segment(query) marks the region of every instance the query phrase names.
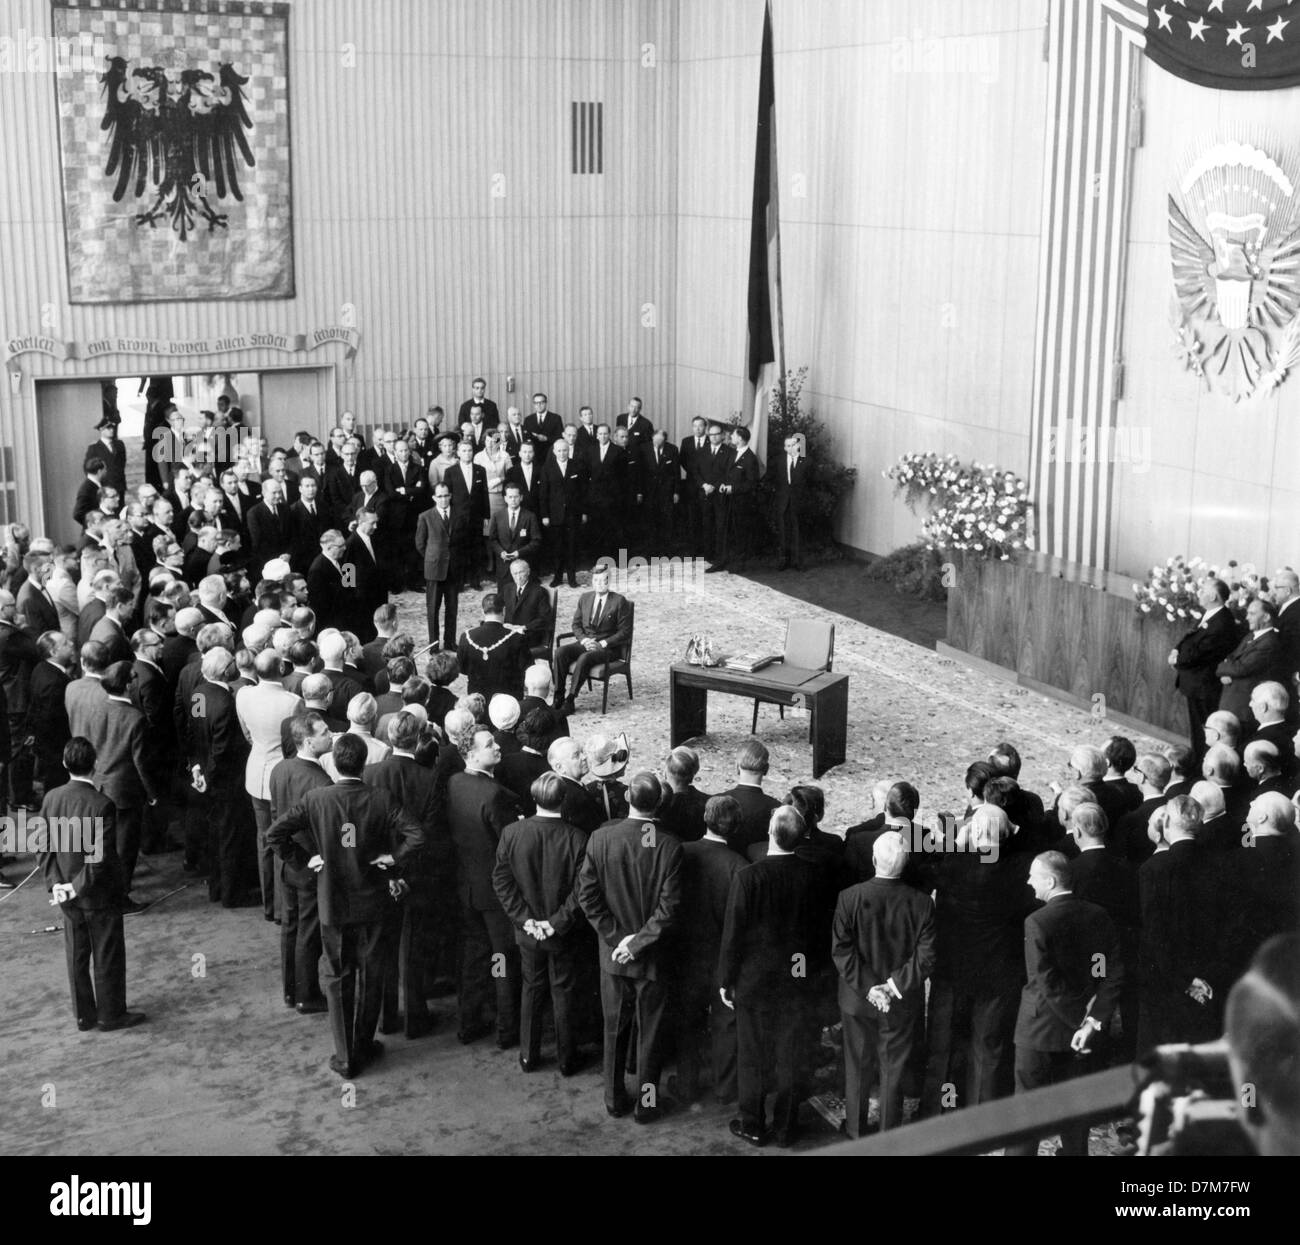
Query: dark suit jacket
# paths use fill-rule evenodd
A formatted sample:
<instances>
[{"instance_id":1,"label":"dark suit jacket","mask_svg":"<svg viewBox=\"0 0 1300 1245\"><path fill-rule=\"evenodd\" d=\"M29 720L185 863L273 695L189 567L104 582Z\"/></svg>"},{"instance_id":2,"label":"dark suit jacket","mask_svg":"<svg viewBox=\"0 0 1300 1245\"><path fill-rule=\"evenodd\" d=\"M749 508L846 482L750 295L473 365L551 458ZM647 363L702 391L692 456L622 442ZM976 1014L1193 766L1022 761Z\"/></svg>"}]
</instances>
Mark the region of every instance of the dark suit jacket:
<instances>
[{"instance_id":1,"label":"dark suit jacket","mask_svg":"<svg viewBox=\"0 0 1300 1245\"><path fill-rule=\"evenodd\" d=\"M97 509L101 492L101 487L91 479L87 478L82 481L78 489L74 504L73 517L75 522L84 528L86 515L91 511Z\"/></svg>"},{"instance_id":2,"label":"dark suit jacket","mask_svg":"<svg viewBox=\"0 0 1300 1245\"><path fill-rule=\"evenodd\" d=\"M588 591L581 595L574 615L572 629L577 641L589 639L600 641L617 656L622 656L632 641L633 617L631 602L616 592L607 593L602 613L593 630L591 620L597 597L596 592Z\"/></svg>"},{"instance_id":3,"label":"dark suit jacket","mask_svg":"<svg viewBox=\"0 0 1300 1245\"><path fill-rule=\"evenodd\" d=\"M32 672L36 665L43 660L39 650L31 637L11 623L0 622L0 685L4 690L10 714L26 713L28 705L29 685Z\"/></svg>"},{"instance_id":4,"label":"dark suit jacket","mask_svg":"<svg viewBox=\"0 0 1300 1245\"><path fill-rule=\"evenodd\" d=\"M1300 835L1292 832L1287 834L1254 836L1252 844L1231 856L1232 887L1235 897L1231 904L1234 916L1229 937L1230 944L1227 977L1232 980L1245 970L1251 958L1263 943L1276 934L1293 932L1300 928Z\"/></svg>"},{"instance_id":5,"label":"dark suit jacket","mask_svg":"<svg viewBox=\"0 0 1300 1245\"><path fill-rule=\"evenodd\" d=\"M197 656L197 646L193 638L177 634L166 636L163 645L163 652L160 664L167 680L171 695L174 695L181 671L191 658Z\"/></svg>"},{"instance_id":6,"label":"dark suit jacket","mask_svg":"<svg viewBox=\"0 0 1300 1245\"><path fill-rule=\"evenodd\" d=\"M44 659L33 668L29 686L28 718L29 728L35 736L38 751L44 756L61 757L63 747L71 737L71 733L65 699L65 693L70 681L70 675L50 661Z\"/></svg>"},{"instance_id":7,"label":"dark suit jacket","mask_svg":"<svg viewBox=\"0 0 1300 1245\"><path fill-rule=\"evenodd\" d=\"M101 481L102 486L115 487L121 497L125 497L126 489L125 478L126 456L125 446L120 438L115 440L111 449L101 440L97 440L87 447L83 460L83 470L96 457L106 463L107 467Z\"/></svg>"},{"instance_id":8,"label":"dark suit jacket","mask_svg":"<svg viewBox=\"0 0 1300 1245\"><path fill-rule=\"evenodd\" d=\"M299 864L319 853L325 863L317 877L317 894L321 923L333 927L380 922L387 916L393 903L388 884L405 861L424 846L425 832L387 791L371 788L356 779L343 779L337 783L308 791L299 805L274 820L267 832L267 842L284 860ZM391 854L399 869L380 869L373 862L383 854Z\"/></svg>"},{"instance_id":9,"label":"dark suit jacket","mask_svg":"<svg viewBox=\"0 0 1300 1245\"><path fill-rule=\"evenodd\" d=\"M819 948L826 946L822 873L814 863L797 855L769 856L740 870L732 880L719 952L717 979L720 985L734 992L736 1003L793 1006L806 996L813 973L797 977L791 971L798 955L809 965Z\"/></svg>"},{"instance_id":10,"label":"dark suit jacket","mask_svg":"<svg viewBox=\"0 0 1300 1245\"><path fill-rule=\"evenodd\" d=\"M734 850L744 853L750 845L766 840L771 812L781 802L756 787L745 785L738 785L722 793L734 799L741 805L742 821L730 844Z\"/></svg>"},{"instance_id":11,"label":"dark suit jacket","mask_svg":"<svg viewBox=\"0 0 1300 1245\"><path fill-rule=\"evenodd\" d=\"M599 446L594 447L586 458L587 484L587 502L590 508L607 510L626 504L628 491L629 453L622 448L611 443L606 451L604 461L600 457Z\"/></svg>"},{"instance_id":12,"label":"dark suit jacket","mask_svg":"<svg viewBox=\"0 0 1300 1245\"><path fill-rule=\"evenodd\" d=\"M88 641L95 626L104 615L106 608L105 602L96 597L91 597L78 613L76 642L78 651Z\"/></svg>"},{"instance_id":13,"label":"dark suit jacket","mask_svg":"<svg viewBox=\"0 0 1300 1245\"><path fill-rule=\"evenodd\" d=\"M481 402L475 402L472 398L464 401L459 408L457 418L457 426L470 421L470 410L475 405L481 406L483 414L482 421L484 429L490 429L499 425L500 417L498 406L494 401L485 397Z\"/></svg>"},{"instance_id":14,"label":"dark suit jacket","mask_svg":"<svg viewBox=\"0 0 1300 1245\"><path fill-rule=\"evenodd\" d=\"M24 629L33 640L37 640L43 632L60 630L58 609L44 591L29 578L21 586L17 594L17 611L26 617L26 625Z\"/></svg>"},{"instance_id":15,"label":"dark suit jacket","mask_svg":"<svg viewBox=\"0 0 1300 1245\"><path fill-rule=\"evenodd\" d=\"M702 839L705 833L704 811L710 795L692 786L681 792L673 792L660 818L665 829L672 833L684 844ZM743 858L737 853L737 859L743 862Z\"/></svg>"},{"instance_id":16,"label":"dark suit jacket","mask_svg":"<svg viewBox=\"0 0 1300 1245\"><path fill-rule=\"evenodd\" d=\"M451 502L453 513L458 510L465 512L471 528L470 536L478 534L480 524L490 517L490 501L485 468L478 464L472 464L472 485L467 487L462 463L458 462L447 469L443 481L451 490Z\"/></svg>"},{"instance_id":17,"label":"dark suit jacket","mask_svg":"<svg viewBox=\"0 0 1300 1245\"><path fill-rule=\"evenodd\" d=\"M246 763L250 750L239 724L233 693L226 685L205 680L200 677L185 698L186 710L181 738L187 774L198 763L206 780L209 793L215 793L218 798L238 798L235 793L243 791ZM196 705L201 706L202 712L194 712ZM178 688L179 703L183 688Z\"/></svg>"},{"instance_id":18,"label":"dark suit jacket","mask_svg":"<svg viewBox=\"0 0 1300 1245\"><path fill-rule=\"evenodd\" d=\"M588 835L557 817L530 816L505 826L499 842L491 880L502 908L514 924L519 945L532 945L544 952L556 950L553 941L563 947L566 937L585 924L579 901L577 882L585 857ZM523 931L523 924L530 919L550 922L555 936L539 942Z\"/></svg>"},{"instance_id":19,"label":"dark suit jacket","mask_svg":"<svg viewBox=\"0 0 1300 1245\"><path fill-rule=\"evenodd\" d=\"M1072 860L1070 866L1072 890L1076 897L1102 907L1109 915L1120 938L1122 951L1127 952L1125 960L1131 969L1137 966L1131 955L1136 949L1136 936L1140 921L1137 869L1120 855L1105 849L1088 849Z\"/></svg>"},{"instance_id":20,"label":"dark suit jacket","mask_svg":"<svg viewBox=\"0 0 1300 1245\"><path fill-rule=\"evenodd\" d=\"M675 940L681 973L688 981L713 983L716 973L731 886L735 875L747 866L746 861L726 844L700 838L683 844L682 894L681 917Z\"/></svg>"},{"instance_id":21,"label":"dark suit jacket","mask_svg":"<svg viewBox=\"0 0 1300 1245\"><path fill-rule=\"evenodd\" d=\"M1015 1033L1016 1047L1040 1051L1068 1051L1073 1035L1089 1015L1105 1026L1116 1006L1123 983L1125 970L1115 927L1104 909L1070 894L1054 897L1025 920L1025 958L1027 981L1022 993ZM1096 965L1104 963L1104 974L1095 976Z\"/></svg>"},{"instance_id":22,"label":"dark suit jacket","mask_svg":"<svg viewBox=\"0 0 1300 1245\"><path fill-rule=\"evenodd\" d=\"M349 474L341 463L331 469L326 476L325 499L333 517L333 525L346 533L355 515L351 508L353 499L360 488L360 475L364 469L359 463L356 471Z\"/></svg>"},{"instance_id":23,"label":"dark suit jacket","mask_svg":"<svg viewBox=\"0 0 1300 1245\"><path fill-rule=\"evenodd\" d=\"M719 486L727 481L728 472L734 458L734 451L730 445L723 444L714 452L712 445L708 446L695 458L695 467L701 485L706 483Z\"/></svg>"},{"instance_id":24,"label":"dark suit jacket","mask_svg":"<svg viewBox=\"0 0 1300 1245\"><path fill-rule=\"evenodd\" d=\"M590 838L579 881L579 898L583 911L603 943L600 958L601 970L612 975L656 980L665 969L663 940L679 919L683 854L681 844L652 821L629 818L602 825ZM626 964L615 963L611 952L629 935L632 960Z\"/></svg>"},{"instance_id":25,"label":"dark suit jacket","mask_svg":"<svg viewBox=\"0 0 1300 1245\"><path fill-rule=\"evenodd\" d=\"M416 548L423 560L425 581L438 582L456 579L459 572L458 552L469 526L468 511L453 504L449 511L449 520L444 524L435 506L427 510L419 517L416 534Z\"/></svg>"},{"instance_id":26,"label":"dark suit jacket","mask_svg":"<svg viewBox=\"0 0 1300 1245\"><path fill-rule=\"evenodd\" d=\"M1117 854L1136 868L1153 854L1155 846L1148 837L1147 828L1151 814L1166 803L1170 797L1165 794L1145 800L1136 808L1126 813L1110 824L1107 842L1109 853Z\"/></svg>"},{"instance_id":27,"label":"dark suit jacket","mask_svg":"<svg viewBox=\"0 0 1300 1245\"><path fill-rule=\"evenodd\" d=\"M959 851L939 853L934 874L936 896L934 976L982 995L1000 993L1017 988L1024 980L1024 921L1035 902L1026 881L1028 867L1022 855L1000 854L995 862L978 852Z\"/></svg>"},{"instance_id":28,"label":"dark suit jacket","mask_svg":"<svg viewBox=\"0 0 1300 1245\"><path fill-rule=\"evenodd\" d=\"M376 559L382 554L377 531L370 536L374 552L373 556L358 533L354 533L349 537L344 549L343 566L352 568L352 583L344 586L343 599L345 606L343 613L354 625L346 629L363 633L373 629L373 613L378 606L387 602L388 592L384 569Z\"/></svg>"},{"instance_id":29,"label":"dark suit jacket","mask_svg":"<svg viewBox=\"0 0 1300 1245\"><path fill-rule=\"evenodd\" d=\"M773 489L775 509L780 513L793 513L797 515L802 505L807 486L808 460L806 455L799 455L791 473L788 469L789 456L784 450L772 458L769 464L766 477Z\"/></svg>"},{"instance_id":30,"label":"dark suit jacket","mask_svg":"<svg viewBox=\"0 0 1300 1245\"><path fill-rule=\"evenodd\" d=\"M522 421L523 428L532 437L537 448L537 459L539 463L548 460L552 445L563 437L564 419L559 413L548 409L540 421L535 413L526 414Z\"/></svg>"},{"instance_id":31,"label":"dark suit jacket","mask_svg":"<svg viewBox=\"0 0 1300 1245\"><path fill-rule=\"evenodd\" d=\"M670 506L674 495L680 493L680 463L677 448L667 441L657 457L653 441L641 447L638 463L638 488L652 505Z\"/></svg>"},{"instance_id":32,"label":"dark suit jacket","mask_svg":"<svg viewBox=\"0 0 1300 1245\"><path fill-rule=\"evenodd\" d=\"M702 463L702 455L708 453L709 445L707 435L702 438L702 444L697 448L693 434L682 439L679 448L679 462L685 478L686 493L692 496L698 495L700 486L699 469Z\"/></svg>"},{"instance_id":33,"label":"dark suit jacket","mask_svg":"<svg viewBox=\"0 0 1300 1245\"><path fill-rule=\"evenodd\" d=\"M173 694L161 669L137 658L132 665L136 680L130 687L130 701L144 715L147 738L151 746L158 749L165 758L175 749L172 728L172 714Z\"/></svg>"},{"instance_id":34,"label":"dark suit jacket","mask_svg":"<svg viewBox=\"0 0 1300 1245\"><path fill-rule=\"evenodd\" d=\"M728 498L733 505L740 507L751 506L760 481L760 470L757 458L752 448L745 453L733 456L726 466L723 482L731 488Z\"/></svg>"},{"instance_id":35,"label":"dark suit jacket","mask_svg":"<svg viewBox=\"0 0 1300 1245\"><path fill-rule=\"evenodd\" d=\"M839 974L838 996L841 1010L854 1015L879 1013L866 997L872 986L892 982L901 996L894 1005L917 1011L923 1010L924 982L935 971L937 942L933 902L927 896L895 878L874 877L845 889L839 896L833 920L832 956Z\"/></svg>"},{"instance_id":36,"label":"dark suit jacket","mask_svg":"<svg viewBox=\"0 0 1300 1245\"><path fill-rule=\"evenodd\" d=\"M491 548L498 556L507 553L516 553L536 571L536 557L541 548L543 530L537 515L521 507L517 519L515 532L511 534L508 509L502 509L492 517L489 529L489 537ZM502 583L506 583L510 579L508 563L502 558L499 574Z\"/></svg>"},{"instance_id":37,"label":"dark suit jacket","mask_svg":"<svg viewBox=\"0 0 1300 1245\"><path fill-rule=\"evenodd\" d=\"M1289 676L1300 670L1300 601L1282 610L1278 616L1276 624L1282 651L1282 662ZM1282 681L1294 702L1296 691L1294 682L1289 678Z\"/></svg>"},{"instance_id":38,"label":"dark suit jacket","mask_svg":"<svg viewBox=\"0 0 1300 1245\"><path fill-rule=\"evenodd\" d=\"M1206 624L1190 630L1177 643L1176 688L1186 696L1204 697L1212 703L1217 701L1221 688L1216 671L1217 667L1237 646L1239 635L1238 626L1230 610L1225 607L1218 610Z\"/></svg>"},{"instance_id":39,"label":"dark suit jacket","mask_svg":"<svg viewBox=\"0 0 1300 1245\"><path fill-rule=\"evenodd\" d=\"M447 822L456 852L458 867L458 885L462 904L477 911L493 911L500 907L492 878L500 836L507 825L518 818L519 806L514 794L493 778L480 772L463 771L451 774L446 783L446 802Z\"/></svg>"},{"instance_id":40,"label":"dark suit jacket","mask_svg":"<svg viewBox=\"0 0 1300 1245\"><path fill-rule=\"evenodd\" d=\"M1277 748L1283 778L1289 783L1296 781L1297 769L1297 761L1294 748L1295 725L1286 721L1280 721L1256 728L1250 736L1247 742L1270 742ZM1295 792L1293 786L1288 794ZM1298 612L1293 609L1288 614ZM1289 695L1292 690L1288 687Z\"/></svg>"},{"instance_id":41,"label":"dark suit jacket","mask_svg":"<svg viewBox=\"0 0 1300 1245\"><path fill-rule=\"evenodd\" d=\"M116 810L111 800L88 782L73 780L46 793L39 814L46 819L74 819L80 826L94 826L99 834L96 842L83 842L82 846L93 848L90 852L72 850L43 852L38 860L48 889L57 883L71 883L76 893L68 905L89 911L118 908L125 896L124 876L116 846ZM53 845L72 848L71 842Z\"/></svg>"},{"instance_id":42,"label":"dark suit jacket","mask_svg":"<svg viewBox=\"0 0 1300 1245\"><path fill-rule=\"evenodd\" d=\"M523 635L508 630L503 623L488 621L461 634L458 645L458 659L462 672L467 675L469 695L479 691L488 698L497 693L505 693L517 697L522 696L525 671L532 660L527 640Z\"/></svg>"},{"instance_id":43,"label":"dark suit jacket","mask_svg":"<svg viewBox=\"0 0 1300 1245\"><path fill-rule=\"evenodd\" d=\"M300 500L289 509L289 550L291 566L299 573L306 574L313 562L320 554L320 538L332 525L331 517L317 496L314 513L309 513L305 503Z\"/></svg>"},{"instance_id":44,"label":"dark suit jacket","mask_svg":"<svg viewBox=\"0 0 1300 1245\"><path fill-rule=\"evenodd\" d=\"M1233 680L1222 687L1219 703L1220 709L1234 713L1247 728L1254 724L1254 717L1249 707L1250 695L1256 685L1262 681L1276 680L1291 689L1280 638L1276 628L1258 633L1249 633L1224 660L1220 662L1215 672L1217 676L1229 676Z\"/></svg>"},{"instance_id":45,"label":"dark suit jacket","mask_svg":"<svg viewBox=\"0 0 1300 1245\"><path fill-rule=\"evenodd\" d=\"M528 713L535 709L547 709L552 713L556 723L556 728L550 740L570 734L567 717L555 710L551 709L549 704L541 698L532 696L525 696L520 699L520 720L526 717Z\"/></svg>"},{"instance_id":46,"label":"dark suit jacket","mask_svg":"<svg viewBox=\"0 0 1300 1245\"><path fill-rule=\"evenodd\" d=\"M343 613L341 569L322 554L318 554L309 567L307 578L309 602L319 621L319 628L335 626Z\"/></svg>"},{"instance_id":47,"label":"dark suit jacket","mask_svg":"<svg viewBox=\"0 0 1300 1245\"><path fill-rule=\"evenodd\" d=\"M641 449L652 442L654 430L653 424L643 413L639 413L634 424L629 424L628 412L623 412L616 417L615 428L626 428L628 432L627 445L629 459L635 461L639 456Z\"/></svg>"},{"instance_id":48,"label":"dark suit jacket","mask_svg":"<svg viewBox=\"0 0 1300 1245\"><path fill-rule=\"evenodd\" d=\"M525 639L530 647L544 644L553 624L549 593L537 578L530 577L522 596L518 595L513 577L504 585L503 594L505 605L504 619L506 623L525 626Z\"/></svg>"},{"instance_id":49,"label":"dark suit jacket","mask_svg":"<svg viewBox=\"0 0 1300 1245\"><path fill-rule=\"evenodd\" d=\"M531 484L525 477L522 465L518 463L507 471L505 478L505 485L516 484L522 491L521 508L540 518L541 483L544 461L535 460L532 466Z\"/></svg>"},{"instance_id":50,"label":"dark suit jacket","mask_svg":"<svg viewBox=\"0 0 1300 1245\"><path fill-rule=\"evenodd\" d=\"M553 456L549 456L542 470L538 494L538 516L552 527L578 523L587 510L588 482L586 466L572 457L567 460L562 471Z\"/></svg>"},{"instance_id":51,"label":"dark suit jacket","mask_svg":"<svg viewBox=\"0 0 1300 1245\"><path fill-rule=\"evenodd\" d=\"M1181 993L1198 977L1209 982L1217 995L1226 984L1222 979L1222 933L1226 923L1222 904L1230 897L1223 895L1218 857L1193 840L1179 840L1166 851L1156 853L1140 867L1138 872L1141 922L1138 971L1143 990L1158 994Z\"/></svg>"},{"instance_id":52,"label":"dark suit jacket","mask_svg":"<svg viewBox=\"0 0 1300 1245\"><path fill-rule=\"evenodd\" d=\"M144 717L133 705L108 697L102 708L102 720L98 738L92 740L97 750L96 780L101 790L111 799L118 810L137 808L160 797L162 793L151 758Z\"/></svg>"},{"instance_id":53,"label":"dark suit jacket","mask_svg":"<svg viewBox=\"0 0 1300 1245\"><path fill-rule=\"evenodd\" d=\"M520 455L520 448L525 441L532 442L532 437L523 429L522 422L517 431L508 423L501 425L502 435L502 444L514 463L518 463ZM581 438L581 428L579 434Z\"/></svg>"},{"instance_id":54,"label":"dark suit jacket","mask_svg":"<svg viewBox=\"0 0 1300 1245\"><path fill-rule=\"evenodd\" d=\"M550 767L542 754L520 749L503 755L494 772L497 780L515 795L525 816L532 817L536 810L530 789L536 778L549 771Z\"/></svg>"},{"instance_id":55,"label":"dark suit jacket","mask_svg":"<svg viewBox=\"0 0 1300 1245\"><path fill-rule=\"evenodd\" d=\"M262 501L250 509L247 516L247 523L249 535L250 581L255 582L260 576L261 567L272 558L286 554L291 550L293 538L293 526L290 505L283 501L278 505L276 516L272 515L266 502Z\"/></svg>"}]
</instances>

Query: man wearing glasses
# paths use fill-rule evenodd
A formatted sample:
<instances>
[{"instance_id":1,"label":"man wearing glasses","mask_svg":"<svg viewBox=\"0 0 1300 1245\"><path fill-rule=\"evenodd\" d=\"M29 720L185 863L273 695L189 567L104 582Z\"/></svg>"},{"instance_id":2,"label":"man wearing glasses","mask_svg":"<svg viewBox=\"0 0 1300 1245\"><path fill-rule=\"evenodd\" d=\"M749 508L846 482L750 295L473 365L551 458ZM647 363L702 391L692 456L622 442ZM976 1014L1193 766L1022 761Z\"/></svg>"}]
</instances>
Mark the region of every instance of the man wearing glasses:
<instances>
[{"instance_id":1,"label":"man wearing glasses","mask_svg":"<svg viewBox=\"0 0 1300 1245\"><path fill-rule=\"evenodd\" d=\"M538 464L546 464L552 444L563 437L564 420L561 415L548 409L548 400L546 394L538 392L533 395L532 404L532 412L524 419L524 429L531 437L536 447Z\"/></svg>"}]
</instances>

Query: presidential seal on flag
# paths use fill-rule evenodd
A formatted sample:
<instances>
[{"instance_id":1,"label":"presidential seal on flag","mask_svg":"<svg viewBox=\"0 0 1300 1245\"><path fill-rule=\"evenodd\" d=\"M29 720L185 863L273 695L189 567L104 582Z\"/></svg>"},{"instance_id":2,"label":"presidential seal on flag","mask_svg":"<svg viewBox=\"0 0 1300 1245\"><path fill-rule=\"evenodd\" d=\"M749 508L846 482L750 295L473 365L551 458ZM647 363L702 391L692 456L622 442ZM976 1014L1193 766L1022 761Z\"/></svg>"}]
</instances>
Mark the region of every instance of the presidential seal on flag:
<instances>
[{"instance_id":1,"label":"presidential seal on flag","mask_svg":"<svg viewBox=\"0 0 1300 1245\"><path fill-rule=\"evenodd\" d=\"M1189 343L1200 367L1192 369L1212 387L1240 401L1271 391L1300 359L1300 216L1300 157L1268 134L1208 137L1186 153L1177 171L1176 188L1167 201L1175 297L1175 333L1181 355L1187 363Z\"/></svg>"}]
</instances>

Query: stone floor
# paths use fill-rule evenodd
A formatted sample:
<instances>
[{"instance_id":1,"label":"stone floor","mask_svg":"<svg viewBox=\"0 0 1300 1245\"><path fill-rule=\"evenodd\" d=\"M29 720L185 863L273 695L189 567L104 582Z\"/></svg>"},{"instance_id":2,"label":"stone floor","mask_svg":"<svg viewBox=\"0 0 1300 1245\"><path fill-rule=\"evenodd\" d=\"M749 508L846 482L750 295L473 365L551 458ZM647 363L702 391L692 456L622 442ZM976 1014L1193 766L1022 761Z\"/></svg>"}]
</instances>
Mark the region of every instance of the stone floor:
<instances>
[{"instance_id":1,"label":"stone floor","mask_svg":"<svg viewBox=\"0 0 1300 1245\"><path fill-rule=\"evenodd\" d=\"M325 1065L330 1048L325 1017L298 1017L279 1000L277 931L256 910L215 911L173 855L145 859L135 892L150 910L127 920L129 1004L150 1014L146 1026L113 1034L79 1034L72 1023L58 918L37 878L0 899L0 956L5 964L0 1054L8 1092L0 1123L0 1154L395 1153L718 1154L750 1151L727 1134L727 1110L711 1106L682 1113L648 1129L605 1117L596 1069L565 1082L551 1068L525 1078L514 1057L487 1045L459 1047L450 1003L440 1003L438 1032L421 1042L389 1037L384 1059L355 1082L353 1100ZM868 815L871 785L881 777L912 780L931 811L960 810L964 769L1000 739L1013 740L1023 753L1025 785L1044 791L1076 742L1102 742L1111 732L1104 721L956 664L916 645L745 579L687 569L646 581L632 593L638 602L633 701L616 683L605 718L590 695L580 699L573 734L625 729L631 741L632 769L659 764L668 743L666 666L681 655L689 632L708 629L727 649L780 649L788 617L828 617L837 623L835 669L850 674L849 760L820 779L827 795L827 828L840 830ZM700 740L702 789L715 791L731 784L734 752L748 735L751 705L735 698L712 698L708 735ZM768 787L778 793L810 777L806 721L766 706L759 731L773 754ZM411 594L401 600L402 616L423 636L423 599ZM835 1135L814 1118L804 1149L828 1143ZM560 620L571 618L578 593L565 587L560 594ZM462 599L462 624L477 621L474 593ZM18 882L34 863L25 857L5 875ZM1113 1153L1111 1139L1096 1133L1094 1149Z\"/></svg>"}]
</instances>

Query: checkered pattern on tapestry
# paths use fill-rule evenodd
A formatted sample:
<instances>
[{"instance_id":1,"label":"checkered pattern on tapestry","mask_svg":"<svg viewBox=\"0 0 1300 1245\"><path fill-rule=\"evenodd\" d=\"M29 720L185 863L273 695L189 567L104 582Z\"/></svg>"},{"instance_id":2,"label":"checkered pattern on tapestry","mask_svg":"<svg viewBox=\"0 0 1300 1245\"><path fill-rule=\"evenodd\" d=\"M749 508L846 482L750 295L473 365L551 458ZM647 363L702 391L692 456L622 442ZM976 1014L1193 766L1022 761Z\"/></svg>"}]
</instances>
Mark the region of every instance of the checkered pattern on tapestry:
<instances>
[{"instance_id":1,"label":"checkered pattern on tapestry","mask_svg":"<svg viewBox=\"0 0 1300 1245\"><path fill-rule=\"evenodd\" d=\"M173 0L105 5L58 4L53 8L55 39L68 40L69 55L60 57L57 84L70 299L74 303L91 303L293 297L294 293L288 67L288 5L226 3L207 12L201 0L189 0L182 12ZM241 134L254 159L251 167L241 149ZM205 176L199 151L209 152ZM116 151L118 167L107 173ZM251 127L238 115L241 104Z\"/></svg>"}]
</instances>

